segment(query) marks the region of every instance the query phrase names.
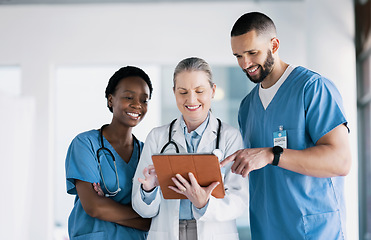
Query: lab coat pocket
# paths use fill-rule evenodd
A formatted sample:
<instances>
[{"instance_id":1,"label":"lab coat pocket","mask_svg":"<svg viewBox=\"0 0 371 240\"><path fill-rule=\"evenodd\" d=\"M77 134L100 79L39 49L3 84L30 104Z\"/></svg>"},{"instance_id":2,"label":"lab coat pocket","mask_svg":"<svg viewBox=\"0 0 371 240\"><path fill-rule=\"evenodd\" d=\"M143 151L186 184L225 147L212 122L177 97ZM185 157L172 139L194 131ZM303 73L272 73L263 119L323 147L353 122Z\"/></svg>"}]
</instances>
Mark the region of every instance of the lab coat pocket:
<instances>
[{"instance_id":1,"label":"lab coat pocket","mask_svg":"<svg viewBox=\"0 0 371 240\"><path fill-rule=\"evenodd\" d=\"M226 234L221 234L213 235L212 239L215 240L238 240L239 238L238 233L230 233Z\"/></svg>"},{"instance_id":2,"label":"lab coat pocket","mask_svg":"<svg viewBox=\"0 0 371 240\"><path fill-rule=\"evenodd\" d=\"M72 237L71 236L71 240L103 240L107 239L107 237L105 233L106 232L96 232L94 233L90 233L78 236Z\"/></svg>"},{"instance_id":3,"label":"lab coat pocket","mask_svg":"<svg viewBox=\"0 0 371 240\"><path fill-rule=\"evenodd\" d=\"M342 231L339 211L332 212L318 214L308 215L303 217L305 235L305 239L308 240L329 239L336 240L344 240L344 235Z\"/></svg>"}]
</instances>

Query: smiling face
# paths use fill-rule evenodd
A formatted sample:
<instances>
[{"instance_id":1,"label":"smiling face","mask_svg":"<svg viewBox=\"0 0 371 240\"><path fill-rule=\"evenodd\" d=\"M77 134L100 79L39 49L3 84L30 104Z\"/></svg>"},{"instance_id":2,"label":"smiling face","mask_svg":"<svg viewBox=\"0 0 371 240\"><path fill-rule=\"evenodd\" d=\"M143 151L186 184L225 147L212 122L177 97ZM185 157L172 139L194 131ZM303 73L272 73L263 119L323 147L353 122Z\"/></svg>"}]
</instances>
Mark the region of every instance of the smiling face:
<instances>
[{"instance_id":1,"label":"smiling face","mask_svg":"<svg viewBox=\"0 0 371 240\"><path fill-rule=\"evenodd\" d=\"M125 125L129 127L133 127L137 125L143 118L147 112L147 107L150 94L149 88L147 84L142 78L135 76L130 76L122 79L117 85L114 94L110 94L108 98L108 104L113 110L113 121L118 121Z\"/></svg>"},{"instance_id":2,"label":"smiling face","mask_svg":"<svg viewBox=\"0 0 371 240\"><path fill-rule=\"evenodd\" d=\"M269 74L273 71L274 65L274 58L272 54L272 50L277 46L277 38L268 39L265 35L257 36L256 31L251 31L242 35L231 37L231 43L233 54L237 59L239 65L243 70L247 76L252 82L257 83L263 82Z\"/></svg>"},{"instance_id":3,"label":"smiling face","mask_svg":"<svg viewBox=\"0 0 371 240\"><path fill-rule=\"evenodd\" d=\"M203 71L182 71L176 75L175 81L174 92L178 109L179 109L182 114L186 124L189 131L196 129L206 118L210 109L211 105L211 100L214 96L216 87L215 83L211 88L207 73Z\"/></svg>"}]
</instances>

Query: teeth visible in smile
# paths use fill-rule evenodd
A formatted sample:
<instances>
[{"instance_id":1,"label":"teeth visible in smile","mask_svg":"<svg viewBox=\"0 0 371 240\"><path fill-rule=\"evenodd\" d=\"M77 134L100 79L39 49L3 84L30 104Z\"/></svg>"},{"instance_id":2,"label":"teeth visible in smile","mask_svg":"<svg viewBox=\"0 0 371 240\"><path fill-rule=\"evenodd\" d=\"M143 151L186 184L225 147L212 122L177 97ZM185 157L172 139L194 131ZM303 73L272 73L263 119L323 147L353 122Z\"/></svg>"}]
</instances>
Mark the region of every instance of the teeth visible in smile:
<instances>
[{"instance_id":1,"label":"teeth visible in smile","mask_svg":"<svg viewBox=\"0 0 371 240\"><path fill-rule=\"evenodd\" d=\"M200 106L198 105L196 106L186 106L187 108L193 110L198 108Z\"/></svg>"},{"instance_id":2,"label":"teeth visible in smile","mask_svg":"<svg viewBox=\"0 0 371 240\"><path fill-rule=\"evenodd\" d=\"M126 113L129 115L133 117L138 118L140 115L141 114L133 113Z\"/></svg>"},{"instance_id":3,"label":"teeth visible in smile","mask_svg":"<svg viewBox=\"0 0 371 240\"><path fill-rule=\"evenodd\" d=\"M250 73L251 73L255 72L258 68L258 66L252 69L251 69L246 70Z\"/></svg>"}]
</instances>

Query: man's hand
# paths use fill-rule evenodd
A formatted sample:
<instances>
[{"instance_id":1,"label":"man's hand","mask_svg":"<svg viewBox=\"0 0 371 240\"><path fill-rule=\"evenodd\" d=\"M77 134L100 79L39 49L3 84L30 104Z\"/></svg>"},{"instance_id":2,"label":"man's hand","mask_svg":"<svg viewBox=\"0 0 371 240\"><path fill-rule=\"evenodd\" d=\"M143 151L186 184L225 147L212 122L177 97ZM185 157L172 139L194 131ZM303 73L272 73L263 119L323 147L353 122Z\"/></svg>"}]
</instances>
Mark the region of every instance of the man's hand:
<instances>
[{"instance_id":1,"label":"man's hand","mask_svg":"<svg viewBox=\"0 0 371 240\"><path fill-rule=\"evenodd\" d=\"M251 148L247 149L237 150L235 153L226 158L220 163L222 168L230 162L234 162L232 166L231 165L231 170L233 173L243 175L241 176L246 177L251 171L259 169L264 167L268 164L272 162L274 156L271 148Z\"/></svg>"}]
</instances>

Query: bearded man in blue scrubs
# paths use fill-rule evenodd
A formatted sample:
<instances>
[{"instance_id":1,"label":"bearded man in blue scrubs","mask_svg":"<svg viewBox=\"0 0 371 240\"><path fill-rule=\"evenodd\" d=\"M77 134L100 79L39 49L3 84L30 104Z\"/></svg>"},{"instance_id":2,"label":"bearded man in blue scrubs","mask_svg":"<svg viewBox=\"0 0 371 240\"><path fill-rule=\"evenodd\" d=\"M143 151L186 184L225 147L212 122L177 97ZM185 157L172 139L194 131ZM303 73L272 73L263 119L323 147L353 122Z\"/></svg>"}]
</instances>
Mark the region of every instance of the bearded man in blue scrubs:
<instances>
[{"instance_id":1,"label":"bearded man in blue scrubs","mask_svg":"<svg viewBox=\"0 0 371 240\"><path fill-rule=\"evenodd\" d=\"M276 29L272 20L262 13L252 12L240 17L233 26L231 33L231 44L233 53L241 67L251 81L258 85L242 100L239 111L238 119L244 142L245 148L236 152L222 162L222 166L233 161L232 172L249 177L250 189L250 218L252 238L260 240L286 239L346 239L345 222L344 177L350 171L351 159L347 123L340 94L333 83L319 74L300 66L285 63L279 58L278 51L280 42L276 36Z\"/></svg>"}]
</instances>

